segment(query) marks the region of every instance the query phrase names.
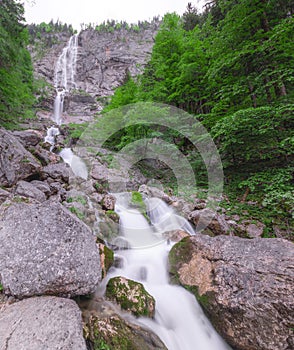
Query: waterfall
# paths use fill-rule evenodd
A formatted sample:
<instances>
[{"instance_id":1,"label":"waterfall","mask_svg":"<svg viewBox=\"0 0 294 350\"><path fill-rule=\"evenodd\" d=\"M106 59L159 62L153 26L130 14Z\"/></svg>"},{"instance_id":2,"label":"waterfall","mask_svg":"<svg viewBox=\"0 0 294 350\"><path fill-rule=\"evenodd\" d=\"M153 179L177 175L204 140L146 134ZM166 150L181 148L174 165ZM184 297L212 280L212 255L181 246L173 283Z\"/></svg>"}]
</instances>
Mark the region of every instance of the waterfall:
<instances>
[{"instance_id":1,"label":"waterfall","mask_svg":"<svg viewBox=\"0 0 294 350\"><path fill-rule=\"evenodd\" d=\"M114 276L122 276L142 283L147 291L156 299L155 319L150 319L142 317L138 319L138 323L142 324L153 330L162 340L169 350L226 350L230 349L214 329L207 318L193 295L181 287L169 284L169 279L167 268L168 253L172 246L162 236L162 230L163 222L168 222L173 229L183 229L184 220L175 220L175 214L164 202L157 198L153 198L146 201L151 213L152 226L139 211L127 207L125 198L120 194L117 196L116 210L120 217L121 233L130 246L138 249L121 249L119 254L123 263L121 267L111 269L105 283ZM194 234L192 227L187 226L192 232Z\"/></svg>"},{"instance_id":2,"label":"waterfall","mask_svg":"<svg viewBox=\"0 0 294 350\"><path fill-rule=\"evenodd\" d=\"M75 80L76 67L78 50L78 34L74 34L69 40L66 47L63 49L61 54L58 59L55 70L55 74L54 85L56 89L56 95L54 103L54 120L57 125L61 125L62 121L62 117L64 100L65 94L72 89L76 87Z\"/></svg>"},{"instance_id":3,"label":"waterfall","mask_svg":"<svg viewBox=\"0 0 294 350\"><path fill-rule=\"evenodd\" d=\"M76 87L75 80L76 65L77 61L78 47L78 34L74 34L69 40L66 47L63 50L57 61L55 70L54 85L56 89L56 96L54 101L53 116L54 122L58 125L62 125L62 117L65 94ZM85 163L68 148L64 148L60 153L60 155L66 163L70 165L75 175L87 179L88 175L88 171ZM47 134L44 141L51 144L50 151L54 149L56 138L60 133L57 127L52 126L47 130Z\"/></svg>"}]
</instances>

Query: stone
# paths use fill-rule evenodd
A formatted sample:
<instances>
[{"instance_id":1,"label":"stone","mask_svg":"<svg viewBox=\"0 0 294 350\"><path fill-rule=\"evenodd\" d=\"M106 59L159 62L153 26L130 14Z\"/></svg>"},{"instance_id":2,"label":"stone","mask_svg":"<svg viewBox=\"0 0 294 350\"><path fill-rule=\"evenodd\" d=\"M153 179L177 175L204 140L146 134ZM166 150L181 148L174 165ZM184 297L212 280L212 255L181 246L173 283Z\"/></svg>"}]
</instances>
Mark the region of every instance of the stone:
<instances>
[{"instance_id":1,"label":"stone","mask_svg":"<svg viewBox=\"0 0 294 350\"><path fill-rule=\"evenodd\" d=\"M102 273L102 278L106 277L107 273L110 268L114 263L114 255L113 251L104 244L105 243L99 242L99 237L97 242L99 250L100 258L100 262Z\"/></svg>"},{"instance_id":2,"label":"stone","mask_svg":"<svg viewBox=\"0 0 294 350\"><path fill-rule=\"evenodd\" d=\"M94 309L94 311L90 311L84 314L85 323L84 330L84 334L88 344L91 344L91 349L100 349L106 348L118 350L134 349L147 350L168 350L158 336L149 329L137 324L131 322L125 318L120 317L109 304L109 302L100 300L92 302L92 300L90 309Z\"/></svg>"},{"instance_id":3,"label":"stone","mask_svg":"<svg viewBox=\"0 0 294 350\"><path fill-rule=\"evenodd\" d=\"M51 190L49 185L44 181L33 180L32 182L31 180L31 184L36 188L41 191L47 196L49 196L51 194Z\"/></svg>"},{"instance_id":4,"label":"stone","mask_svg":"<svg viewBox=\"0 0 294 350\"><path fill-rule=\"evenodd\" d=\"M20 131L13 131L13 135L22 143L25 148L29 148L30 147L35 146L42 141L43 141L44 138L41 132L36 130L22 130Z\"/></svg>"},{"instance_id":5,"label":"stone","mask_svg":"<svg viewBox=\"0 0 294 350\"><path fill-rule=\"evenodd\" d=\"M111 278L108 282L106 289L106 297L117 302L123 309L131 312L136 316L145 316L153 318L155 313L155 300L145 289L142 283L137 282L126 278L118 276L118 277Z\"/></svg>"},{"instance_id":6,"label":"stone","mask_svg":"<svg viewBox=\"0 0 294 350\"><path fill-rule=\"evenodd\" d=\"M10 192L7 191L1 188L0 189L0 204L4 203L3 202L10 197L11 197L11 196Z\"/></svg>"},{"instance_id":7,"label":"stone","mask_svg":"<svg viewBox=\"0 0 294 350\"><path fill-rule=\"evenodd\" d=\"M41 166L33 156L30 152L28 152L17 138L10 132L0 128L0 186L10 187L16 184L20 180L29 178L33 176L38 177L39 171L40 173Z\"/></svg>"},{"instance_id":8,"label":"stone","mask_svg":"<svg viewBox=\"0 0 294 350\"><path fill-rule=\"evenodd\" d=\"M103 197L102 202L102 208L106 210L111 210L112 212L115 208L115 204L116 200L114 196L110 194L107 194Z\"/></svg>"},{"instance_id":9,"label":"stone","mask_svg":"<svg viewBox=\"0 0 294 350\"><path fill-rule=\"evenodd\" d=\"M188 220L192 222L195 226L196 227L196 231L199 232L205 230L206 228L210 230L215 235L222 235L230 233L230 228L223 215L215 212L212 209L208 208L207 208L199 210L195 210L190 213L188 217Z\"/></svg>"},{"instance_id":10,"label":"stone","mask_svg":"<svg viewBox=\"0 0 294 350\"><path fill-rule=\"evenodd\" d=\"M5 294L20 297L40 295L74 296L94 293L101 277L101 273L99 252L95 242L95 237L87 226L58 202L46 201L40 204L12 203L5 202L6 206L2 206L0 213L0 278Z\"/></svg>"},{"instance_id":11,"label":"stone","mask_svg":"<svg viewBox=\"0 0 294 350\"><path fill-rule=\"evenodd\" d=\"M44 202L46 199L45 193L40 190L33 184L29 182L23 181L19 181L15 190L15 195L17 195L35 199L40 202Z\"/></svg>"},{"instance_id":12,"label":"stone","mask_svg":"<svg viewBox=\"0 0 294 350\"><path fill-rule=\"evenodd\" d=\"M51 143L50 145L48 142L48 150L38 145L32 149L31 150L32 154L40 161L43 166L45 166L51 163L56 164L54 163L58 163L61 161L61 157L54 153L50 152Z\"/></svg>"},{"instance_id":13,"label":"stone","mask_svg":"<svg viewBox=\"0 0 294 350\"><path fill-rule=\"evenodd\" d=\"M64 182L68 183L71 172L70 167L65 163L59 163L55 164L50 164L44 167L43 168L41 173L43 179L47 179L49 177L60 182Z\"/></svg>"},{"instance_id":14,"label":"stone","mask_svg":"<svg viewBox=\"0 0 294 350\"><path fill-rule=\"evenodd\" d=\"M190 235L188 233L184 231L179 229L180 230L175 230L166 232L163 234L165 238L173 242L178 242L182 239Z\"/></svg>"},{"instance_id":15,"label":"stone","mask_svg":"<svg viewBox=\"0 0 294 350\"><path fill-rule=\"evenodd\" d=\"M211 237L199 234L191 237L185 238L174 246L169 255L170 272L173 279L193 292L217 330L234 349L243 350L285 350L293 347L293 329L294 301L293 297L294 283L294 274L293 270L294 258L293 243L282 239L248 239L230 236L223 236Z\"/></svg>"},{"instance_id":16,"label":"stone","mask_svg":"<svg viewBox=\"0 0 294 350\"><path fill-rule=\"evenodd\" d=\"M72 300L56 297L44 296L26 299L8 306L0 313L0 349L13 350L17 349L44 350L86 350L86 344L83 337L83 333L81 313L76 303Z\"/></svg>"}]
</instances>

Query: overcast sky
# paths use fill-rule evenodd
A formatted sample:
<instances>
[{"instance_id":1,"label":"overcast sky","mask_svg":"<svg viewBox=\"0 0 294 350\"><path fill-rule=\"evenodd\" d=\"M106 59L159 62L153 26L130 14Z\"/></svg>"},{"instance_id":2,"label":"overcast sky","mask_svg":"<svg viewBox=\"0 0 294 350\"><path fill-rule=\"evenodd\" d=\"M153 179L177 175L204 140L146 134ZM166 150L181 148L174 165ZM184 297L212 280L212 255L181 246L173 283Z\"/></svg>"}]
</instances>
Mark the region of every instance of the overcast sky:
<instances>
[{"instance_id":1,"label":"overcast sky","mask_svg":"<svg viewBox=\"0 0 294 350\"><path fill-rule=\"evenodd\" d=\"M22 0L25 4L25 16L27 23L34 23L49 22L52 18L55 22L58 18L63 23L73 24L74 28L80 30L80 23L102 23L106 19L124 20L130 23L135 23L139 20L149 20L158 15L162 16L166 13L171 12L175 12L181 15L185 12L188 2L191 2L200 9L205 0L150 0L146 1L136 0Z\"/></svg>"}]
</instances>

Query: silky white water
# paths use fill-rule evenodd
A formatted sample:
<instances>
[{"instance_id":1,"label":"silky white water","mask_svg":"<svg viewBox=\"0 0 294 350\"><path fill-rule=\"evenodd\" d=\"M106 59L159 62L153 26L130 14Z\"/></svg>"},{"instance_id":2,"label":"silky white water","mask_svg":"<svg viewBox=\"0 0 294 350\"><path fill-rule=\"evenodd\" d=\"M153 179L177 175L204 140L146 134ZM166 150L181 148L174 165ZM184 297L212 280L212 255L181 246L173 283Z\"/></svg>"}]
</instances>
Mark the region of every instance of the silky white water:
<instances>
[{"instance_id":1,"label":"silky white water","mask_svg":"<svg viewBox=\"0 0 294 350\"><path fill-rule=\"evenodd\" d=\"M88 176L88 170L86 165L82 159L74 154L70 148L64 148L59 154L62 158L65 163L69 164L72 170L75 175L87 180Z\"/></svg>"},{"instance_id":2,"label":"silky white water","mask_svg":"<svg viewBox=\"0 0 294 350\"><path fill-rule=\"evenodd\" d=\"M221 350L230 349L214 329L204 314L194 296L183 288L178 286L170 285L167 269L168 253L172 246L163 237L159 227L150 226L148 222L140 212L126 206L126 202L120 194L117 198L116 210L120 217L121 234L133 249L120 250L118 254L121 258L122 266L114 269L109 273L107 280L115 276L122 276L143 283L146 289L156 300L155 319L139 318L138 322L152 329L161 339L169 350ZM166 205L159 199L151 199L149 209L154 209L149 212L153 222L162 224L161 217L156 217ZM178 216L170 209L164 221L169 220L172 224L173 229L182 229L186 219L176 220L173 216Z\"/></svg>"},{"instance_id":3,"label":"silky white water","mask_svg":"<svg viewBox=\"0 0 294 350\"><path fill-rule=\"evenodd\" d=\"M61 125L65 94L72 89L76 87L75 80L76 66L77 62L78 48L78 34L74 34L69 40L66 47L62 51L62 52L57 61L55 69L55 74L54 85L56 89L56 95L54 103L54 110L53 119L57 125Z\"/></svg>"}]
</instances>

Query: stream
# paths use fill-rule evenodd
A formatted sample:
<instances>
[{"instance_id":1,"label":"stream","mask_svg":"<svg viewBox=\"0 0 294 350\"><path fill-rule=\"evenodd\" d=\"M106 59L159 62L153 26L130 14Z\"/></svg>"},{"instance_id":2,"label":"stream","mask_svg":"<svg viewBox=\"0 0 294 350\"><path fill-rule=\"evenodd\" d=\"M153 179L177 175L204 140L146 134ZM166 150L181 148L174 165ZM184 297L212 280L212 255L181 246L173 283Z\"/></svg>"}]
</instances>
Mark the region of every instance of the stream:
<instances>
[{"instance_id":1,"label":"stream","mask_svg":"<svg viewBox=\"0 0 294 350\"><path fill-rule=\"evenodd\" d=\"M144 325L153 330L161 339L169 350L226 350L231 349L216 332L202 310L194 296L183 288L169 283L168 268L168 254L173 245L164 235L163 227L168 227L169 230L186 229L190 234L194 234L194 230L186 220L178 215L160 199L156 198L146 199L145 202L147 206L151 223L137 210L129 206L130 193L116 194L116 211L120 217L120 235L128 242L130 249L124 249L118 250L116 255L121 262L119 267L111 269L103 282L102 295L109 279L118 276L122 276L142 283L147 291L155 298L156 306L154 319L142 317L136 320L139 324Z\"/></svg>"}]
</instances>

